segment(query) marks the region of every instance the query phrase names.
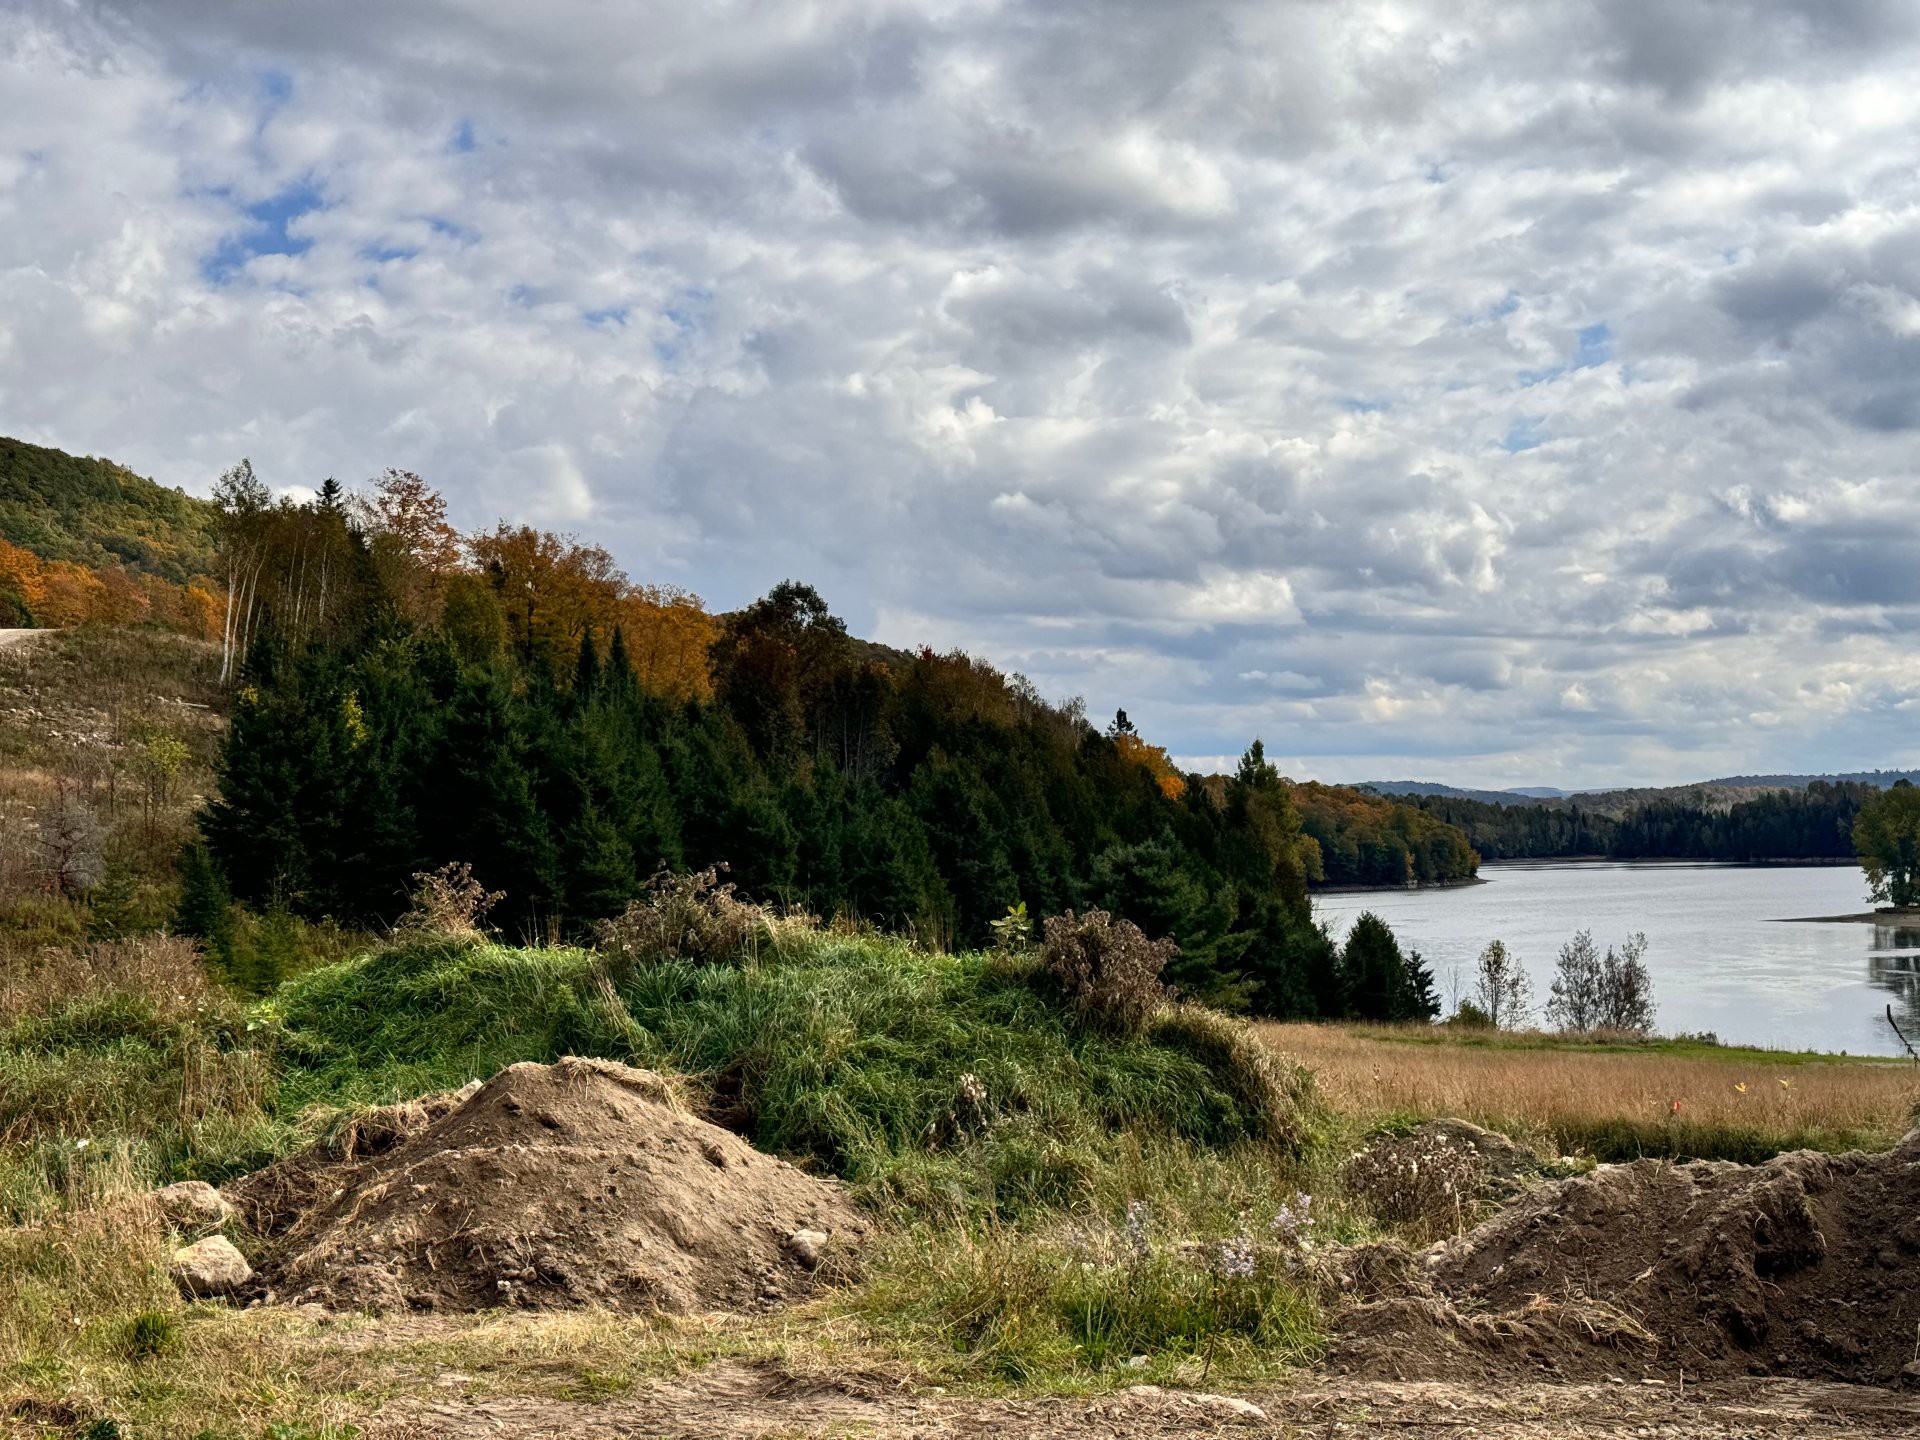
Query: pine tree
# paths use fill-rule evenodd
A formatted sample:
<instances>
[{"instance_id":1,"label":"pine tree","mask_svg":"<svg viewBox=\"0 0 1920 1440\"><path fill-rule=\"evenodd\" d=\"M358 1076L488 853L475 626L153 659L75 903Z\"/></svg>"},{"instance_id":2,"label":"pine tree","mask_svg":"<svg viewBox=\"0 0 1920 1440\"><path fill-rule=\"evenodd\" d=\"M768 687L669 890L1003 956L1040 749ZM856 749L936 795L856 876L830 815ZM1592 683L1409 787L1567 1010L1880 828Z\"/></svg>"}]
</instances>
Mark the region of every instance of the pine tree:
<instances>
[{"instance_id":1,"label":"pine tree","mask_svg":"<svg viewBox=\"0 0 1920 1440\"><path fill-rule=\"evenodd\" d=\"M606 665L606 681L611 693L624 696L637 690L637 682L622 627L616 624L613 630Z\"/></svg>"},{"instance_id":2,"label":"pine tree","mask_svg":"<svg viewBox=\"0 0 1920 1440\"><path fill-rule=\"evenodd\" d=\"M187 846L181 857L181 891L174 918L175 927L179 933L200 939L210 961L220 970L230 974L234 955L234 927L232 902L225 878L206 845L197 841Z\"/></svg>"},{"instance_id":3,"label":"pine tree","mask_svg":"<svg viewBox=\"0 0 1920 1440\"><path fill-rule=\"evenodd\" d=\"M600 675L599 660L591 628L587 628L582 634L576 662L573 691L576 702L583 704L590 700L599 689Z\"/></svg>"}]
</instances>

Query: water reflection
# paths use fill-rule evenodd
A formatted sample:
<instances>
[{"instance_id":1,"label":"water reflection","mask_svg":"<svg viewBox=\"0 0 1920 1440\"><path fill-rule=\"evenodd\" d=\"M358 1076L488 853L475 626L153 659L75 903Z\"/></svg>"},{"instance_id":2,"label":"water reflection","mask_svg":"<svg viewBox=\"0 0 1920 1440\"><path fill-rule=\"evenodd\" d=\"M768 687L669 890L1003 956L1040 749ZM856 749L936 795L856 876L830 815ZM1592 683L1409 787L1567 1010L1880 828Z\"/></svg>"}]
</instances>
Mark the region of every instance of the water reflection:
<instances>
[{"instance_id":1,"label":"water reflection","mask_svg":"<svg viewBox=\"0 0 1920 1440\"><path fill-rule=\"evenodd\" d=\"M1868 975L1870 984L1895 996L1895 1015L1910 1040L1920 1035L1920 927L1875 924L1872 928L1872 937L1868 960Z\"/></svg>"}]
</instances>

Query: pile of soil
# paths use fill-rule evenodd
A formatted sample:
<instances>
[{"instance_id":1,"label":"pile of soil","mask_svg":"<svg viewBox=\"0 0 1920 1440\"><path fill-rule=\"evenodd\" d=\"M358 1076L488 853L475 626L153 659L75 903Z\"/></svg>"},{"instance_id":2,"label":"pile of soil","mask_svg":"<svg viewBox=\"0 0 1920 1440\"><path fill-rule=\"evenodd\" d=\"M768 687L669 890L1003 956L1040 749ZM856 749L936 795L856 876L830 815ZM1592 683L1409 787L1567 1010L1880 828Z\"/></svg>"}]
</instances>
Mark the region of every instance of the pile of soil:
<instances>
[{"instance_id":1,"label":"pile of soil","mask_svg":"<svg viewBox=\"0 0 1920 1440\"><path fill-rule=\"evenodd\" d=\"M570 1058L553 1065L517 1064L459 1094L375 1112L332 1141L228 1186L227 1194L264 1240L255 1265L278 1300L375 1311L585 1306L682 1313L763 1307L811 1290L818 1269L864 1240L868 1226L841 1187L756 1151L742 1139L684 1111L664 1077L611 1062Z\"/></svg>"},{"instance_id":2,"label":"pile of soil","mask_svg":"<svg viewBox=\"0 0 1920 1440\"><path fill-rule=\"evenodd\" d=\"M1723 1162L1639 1161L1536 1187L1486 1223L1398 1266L1376 1254L1349 1257L1346 1361L1413 1374L1457 1373L1479 1361L1520 1360L1555 1370L1639 1370L1650 1375L1773 1374L1880 1384L1920 1383L1916 1352L1920 1321L1920 1130L1884 1155L1795 1152L1755 1167Z\"/></svg>"}]
</instances>

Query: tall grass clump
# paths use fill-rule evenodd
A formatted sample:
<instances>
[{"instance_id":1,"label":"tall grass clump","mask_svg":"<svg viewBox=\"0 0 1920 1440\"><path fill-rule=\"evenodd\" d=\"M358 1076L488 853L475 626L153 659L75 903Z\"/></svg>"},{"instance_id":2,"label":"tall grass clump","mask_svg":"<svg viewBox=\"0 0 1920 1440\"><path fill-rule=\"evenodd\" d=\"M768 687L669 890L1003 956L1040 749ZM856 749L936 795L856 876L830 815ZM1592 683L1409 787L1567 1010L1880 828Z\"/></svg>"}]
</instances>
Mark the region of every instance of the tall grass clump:
<instances>
[{"instance_id":1,"label":"tall grass clump","mask_svg":"<svg viewBox=\"0 0 1920 1440\"><path fill-rule=\"evenodd\" d=\"M0 1218L12 1220L95 1202L104 1190L150 1185L191 1174L221 1175L267 1158L275 1144L267 1108L273 1097L271 1058L259 1045L243 1007L206 984L192 946L168 937L145 937L46 960L46 969L28 978L23 989L45 989L35 1005L18 1010L0 1032Z\"/></svg>"}]
</instances>

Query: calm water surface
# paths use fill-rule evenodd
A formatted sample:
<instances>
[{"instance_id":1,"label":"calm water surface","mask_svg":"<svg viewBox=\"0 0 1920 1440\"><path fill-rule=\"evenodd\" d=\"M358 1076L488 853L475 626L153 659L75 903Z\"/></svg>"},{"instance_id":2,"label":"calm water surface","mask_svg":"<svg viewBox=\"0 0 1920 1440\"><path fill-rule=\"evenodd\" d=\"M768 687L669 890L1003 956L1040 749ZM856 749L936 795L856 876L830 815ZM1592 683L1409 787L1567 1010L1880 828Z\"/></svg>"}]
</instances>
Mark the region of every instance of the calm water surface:
<instances>
[{"instance_id":1,"label":"calm water surface","mask_svg":"<svg viewBox=\"0 0 1920 1440\"><path fill-rule=\"evenodd\" d=\"M1662 1031L1711 1031L1730 1043L1875 1054L1904 1053L1883 1012L1889 1001L1909 1037L1920 1031L1920 930L1860 924L1779 923L1792 917L1858 913L1872 909L1862 872L1852 867L1749 867L1687 863L1519 862L1482 866L1483 885L1428 891L1393 890L1316 896L1317 913L1341 939L1359 914L1371 909L1427 960L1443 1003L1451 1010L1456 972L1461 996L1469 993L1475 957L1489 940L1499 938L1525 963L1533 982L1536 1004L1545 1002L1558 950L1578 929L1590 929L1601 950L1644 930Z\"/></svg>"}]
</instances>

